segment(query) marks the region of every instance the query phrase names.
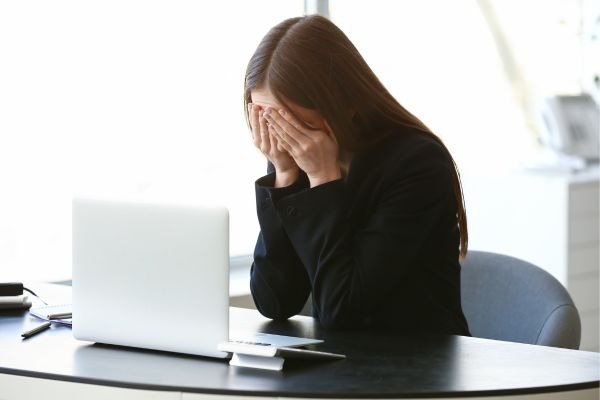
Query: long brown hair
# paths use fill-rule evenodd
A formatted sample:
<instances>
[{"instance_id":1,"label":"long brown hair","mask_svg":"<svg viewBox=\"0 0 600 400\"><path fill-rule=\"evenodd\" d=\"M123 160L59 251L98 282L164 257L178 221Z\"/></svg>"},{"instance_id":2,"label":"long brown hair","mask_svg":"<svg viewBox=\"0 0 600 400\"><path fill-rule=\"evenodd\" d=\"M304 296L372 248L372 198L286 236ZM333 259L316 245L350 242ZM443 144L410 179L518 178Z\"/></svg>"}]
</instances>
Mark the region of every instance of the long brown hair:
<instances>
[{"instance_id":1,"label":"long brown hair","mask_svg":"<svg viewBox=\"0 0 600 400\"><path fill-rule=\"evenodd\" d=\"M460 233L460 258L466 257L468 238L466 213L458 169L450 153L441 140L421 121L399 104L378 79L348 37L333 23L319 14L288 19L273 27L261 41L249 62L245 76L244 95L244 108L248 122L247 104L251 102L251 91L267 86L281 104L286 104L284 98L306 108L314 110L323 116L330 126L341 148L353 152L359 152L377 143L388 136L402 131L402 127L412 128L430 136L442 146L452 164L452 187L457 206L457 222Z\"/></svg>"}]
</instances>

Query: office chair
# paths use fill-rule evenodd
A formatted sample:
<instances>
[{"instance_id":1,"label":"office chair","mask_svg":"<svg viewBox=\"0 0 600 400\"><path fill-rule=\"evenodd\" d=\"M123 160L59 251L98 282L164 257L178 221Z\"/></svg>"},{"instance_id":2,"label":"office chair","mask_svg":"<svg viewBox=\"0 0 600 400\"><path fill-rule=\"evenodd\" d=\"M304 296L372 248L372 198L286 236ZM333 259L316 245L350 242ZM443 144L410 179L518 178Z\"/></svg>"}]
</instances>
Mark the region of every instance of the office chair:
<instances>
[{"instance_id":1,"label":"office chair","mask_svg":"<svg viewBox=\"0 0 600 400\"><path fill-rule=\"evenodd\" d=\"M567 290L551 274L532 264L510 256L480 251L469 251L462 263L461 280L462 307L472 335L476 337L531 344L574 349L580 348L581 324L578 312Z\"/></svg>"}]
</instances>

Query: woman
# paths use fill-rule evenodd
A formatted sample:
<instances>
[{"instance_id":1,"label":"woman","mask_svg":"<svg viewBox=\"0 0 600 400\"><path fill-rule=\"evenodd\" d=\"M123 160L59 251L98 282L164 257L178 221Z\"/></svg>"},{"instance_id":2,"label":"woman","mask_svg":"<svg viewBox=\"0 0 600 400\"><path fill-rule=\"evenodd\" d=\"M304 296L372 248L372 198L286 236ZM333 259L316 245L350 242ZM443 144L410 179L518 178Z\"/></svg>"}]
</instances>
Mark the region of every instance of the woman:
<instances>
[{"instance_id":1,"label":"woman","mask_svg":"<svg viewBox=\"0 0 600 400\"><path fill-rule=\"evenodd\" d=\"M285 20L269 31L250 60L245 77L245 101L248 121L254 144L268 159L268 175L256 181L257 211L261 230L257 241L251 273L251 291L258 310L268 318L285 319L298 313L312 293L313 315L327 328L393 329L405 332L433 332L470 335L460 302L460 256L465 256L467 247L467 225L459 178L453 159L444 145L423 123L400 105L382 85L344 33L326 18L312 15Z\"/></svg>"}]
</instances>

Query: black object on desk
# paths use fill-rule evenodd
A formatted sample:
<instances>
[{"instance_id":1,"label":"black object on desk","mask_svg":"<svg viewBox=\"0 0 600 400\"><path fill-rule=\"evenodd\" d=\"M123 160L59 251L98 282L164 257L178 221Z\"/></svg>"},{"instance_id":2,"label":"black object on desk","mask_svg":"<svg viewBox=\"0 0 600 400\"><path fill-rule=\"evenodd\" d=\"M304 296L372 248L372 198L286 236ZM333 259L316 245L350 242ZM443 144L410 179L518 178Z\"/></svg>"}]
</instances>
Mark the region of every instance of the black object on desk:
<instances>
[{"instance_id":1,"label":"black object on desk","mask_svg":"<svg viewBox=\"0 0 600 400\"><path fill-rule=\"evenodd\" d=\"M45 322L32 329L25 332L20 335L25 339L26 339L39 333L51 327L51 322Z\"/></svg>"},{"instance_id":2,"label":"black object on desk","mask_svg":"<svg viewBox=\"0 0 600 400\"><path fill-rule=\"evenodd\" d=\"M10 283L0 283L0 296L19 296L23 294L23 283L12 282Z\"/></svg>"},{"instance_id":3,"label":"black object on desk","mask_svg":"<svg viewBox=\"0 0 600 400\"><path fill-rule=\"evenodd\" d=\"M0 315L0 373L127 388L167 391L278 397L358 398L457 397L516 395L558 392L569 393L585 389L598 390L600 354L594 353L449 335L399 335L390 333L325 331L309 317L295 317L289 321L273 322L261 317L257 311L231 308L230 326L232 330L254 331L325 339L325 343L310 347L316 350L346 354L347 359L329 363L291 363L281 372L256 370L228 366L227 361L172 353L80 342L73 339L70 328L57 327L29 341L22 341L18 338L28 313Z\"/></svg>"}]
</instances>

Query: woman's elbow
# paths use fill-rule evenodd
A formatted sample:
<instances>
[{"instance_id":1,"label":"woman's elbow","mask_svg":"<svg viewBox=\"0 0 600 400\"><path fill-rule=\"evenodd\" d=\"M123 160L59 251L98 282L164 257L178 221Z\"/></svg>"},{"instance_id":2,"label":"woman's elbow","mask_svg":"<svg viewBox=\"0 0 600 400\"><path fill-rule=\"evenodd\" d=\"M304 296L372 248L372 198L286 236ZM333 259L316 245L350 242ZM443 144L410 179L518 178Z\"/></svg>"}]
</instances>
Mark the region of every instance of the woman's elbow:
<instances>
[{"instance_id":1,"label":"woman's elbow","mask_svg":"<svg viewBox=\"0 0 600 400\"><path fill-rule=\"evenodd\" d=\"M320 325L326 329L337 330L346 329L352 326L352 319L347 311L339 304L334 306L330 306L320 307L319 312L319 321Z\"/></svg>"},{"instance_id":2,"label":"woman's elbow","mask_svg":"<svg viewBox=\"0 0 600 400\"><path fill-rule=\"evenodd\" d=\"M274 320L286 320L300 312L302 307L298 308L282 302L282 299L269 293L265 293L255 289L251 286L251 293L256 309L265 317Z\"/></svg>"},{"instance_id":3,"label":"woman's elbow","mask_svg":"<svg viewBox=\"0 0 600 400\"><path fill-rule=\"evenodd\" d=\"M286 312L277 306L274 307L273 304L261 304L255 301L256 307L260 314L267 318L277 321L282 320L286 320L295 315L294 313Z\"/></svg>"}]
</instances>

